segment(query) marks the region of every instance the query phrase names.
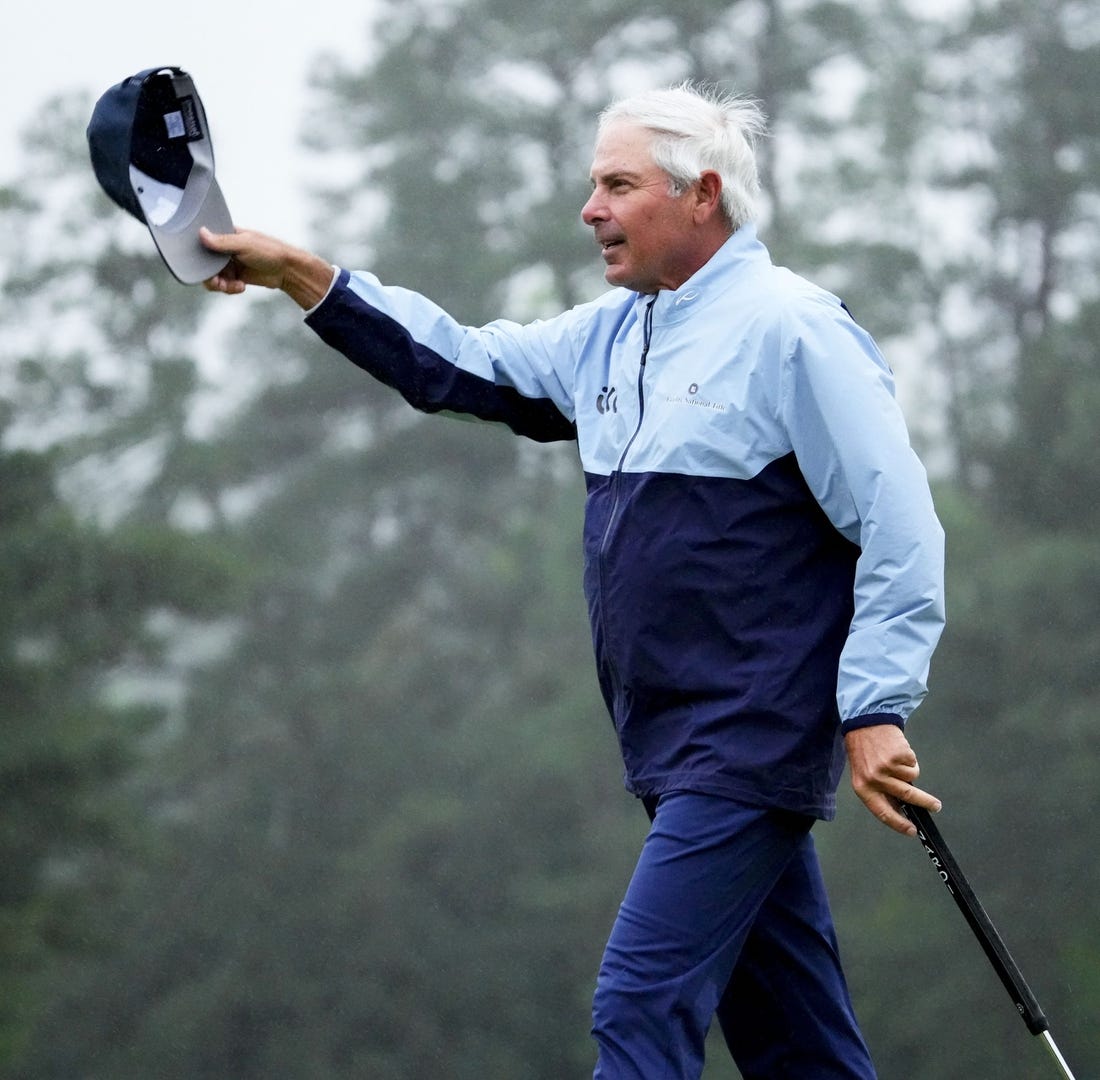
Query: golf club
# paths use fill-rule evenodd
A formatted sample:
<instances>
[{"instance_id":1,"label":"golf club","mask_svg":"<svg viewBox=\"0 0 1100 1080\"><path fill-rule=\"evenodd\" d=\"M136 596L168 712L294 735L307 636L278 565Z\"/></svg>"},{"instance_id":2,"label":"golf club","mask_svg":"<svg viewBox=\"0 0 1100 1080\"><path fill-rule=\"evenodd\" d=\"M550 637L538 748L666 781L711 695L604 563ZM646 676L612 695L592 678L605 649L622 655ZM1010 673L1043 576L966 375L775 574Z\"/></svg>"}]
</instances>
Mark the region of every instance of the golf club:
<instances>
[{"instance_id":1,"label":"golf club","mask_svg":"<svg viewBox=\"0 0 1100 1080\"><path fill-rule=\"evenodd\" d=\"M1031 990L996 929L960 868L934 822L929 811L909 804L901 804L901 810L917 829L917 835L940 877L962 913L1031 1033L1043 1036L1047 1046L1067 1080L1074 1080L1074 1076L1050 1033L1048 1022Z\"/></svg>"}]
</instances>

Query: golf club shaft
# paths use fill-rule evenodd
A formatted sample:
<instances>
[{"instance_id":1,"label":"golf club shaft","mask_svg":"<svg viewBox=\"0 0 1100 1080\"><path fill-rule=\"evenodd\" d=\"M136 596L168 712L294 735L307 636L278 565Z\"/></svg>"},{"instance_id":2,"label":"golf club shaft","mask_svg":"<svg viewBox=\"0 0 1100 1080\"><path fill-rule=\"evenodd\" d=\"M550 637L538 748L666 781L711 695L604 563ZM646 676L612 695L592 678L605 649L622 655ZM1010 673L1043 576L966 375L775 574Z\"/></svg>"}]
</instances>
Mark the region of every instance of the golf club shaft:
<instances>
[{"instance_id":1,"label":"golf club shaft","mask_svg":"<svg viewBox=\"0 0 1100 1080\"><path fill-rule=\"evenodd\" d=\"M937 828L929 811L909 804L902 804L901 810L917 829L917 834L929 857L983 949L1032 1035L1043 1035L1049 1049L1068 1080L1074 1080L1073 1075L1050 1035L1048 1022L1029 986Z\"/></svg>"},{"instance_id":2,"label":"golf club shaft","mask_svg":"<svg viewBox=\"0 0 1100 1080\"><path fill-rule=\"evenodd\" d=\"M1050 1052L1058 1064L1067 1080L1075 1080L1074 1076L1068 1065L1056 1044L1049 1030L1043 1032L1043 1037Z\"/></svg>"}]
</instances>

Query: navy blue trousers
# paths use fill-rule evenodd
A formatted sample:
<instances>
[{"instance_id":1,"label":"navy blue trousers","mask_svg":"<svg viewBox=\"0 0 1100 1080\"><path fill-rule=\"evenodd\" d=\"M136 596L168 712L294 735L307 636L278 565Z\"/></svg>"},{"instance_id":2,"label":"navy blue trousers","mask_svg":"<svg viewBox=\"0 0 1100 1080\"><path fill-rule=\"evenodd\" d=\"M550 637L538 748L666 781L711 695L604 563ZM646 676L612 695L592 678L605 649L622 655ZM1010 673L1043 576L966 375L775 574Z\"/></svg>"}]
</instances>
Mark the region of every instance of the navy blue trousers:
<instances>
[{"instance_id":1,"label":"navy blue trousers","mask_svg":"<svg viewBox=\"0 0 1100 1080\"><path fill-rule=\"evenodd\" d=\"M654 819L613 928L600 969L593 1007L593 1033L599 1049L595 1080L697 1080L703 1070L705 1037L715 1014L743 1080L874 1080L875 1073L853 1012L840 962L832 919L810 831L812 817L745 806L728 799L678 791L647 807Z\"/></svg>"}]
</instances>

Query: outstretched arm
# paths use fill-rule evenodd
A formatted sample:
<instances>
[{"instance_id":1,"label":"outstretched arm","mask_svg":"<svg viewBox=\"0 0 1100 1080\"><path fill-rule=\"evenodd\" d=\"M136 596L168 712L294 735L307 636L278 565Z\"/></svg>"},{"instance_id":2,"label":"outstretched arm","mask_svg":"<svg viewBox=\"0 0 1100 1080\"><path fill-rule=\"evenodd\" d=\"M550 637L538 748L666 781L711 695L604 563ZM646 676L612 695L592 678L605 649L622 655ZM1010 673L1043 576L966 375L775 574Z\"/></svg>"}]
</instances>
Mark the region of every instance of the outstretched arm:
<instances>
[{"instance_id":1,"label":"outstretched arm","mask_svg":"<svg viewBox=\"0 0 1100 1080\"><path fill-rule=\"evenodd\" d=\"M335 267L316 255L256 231L238 229L235 233L215 234L202 227L199 237L208 249L232 256L224 270L204 283L208 291L235 294L242 293L248 284L282 290L305 310L309 310L323 299L332 282Z\"/></svg>"}]
</instances>

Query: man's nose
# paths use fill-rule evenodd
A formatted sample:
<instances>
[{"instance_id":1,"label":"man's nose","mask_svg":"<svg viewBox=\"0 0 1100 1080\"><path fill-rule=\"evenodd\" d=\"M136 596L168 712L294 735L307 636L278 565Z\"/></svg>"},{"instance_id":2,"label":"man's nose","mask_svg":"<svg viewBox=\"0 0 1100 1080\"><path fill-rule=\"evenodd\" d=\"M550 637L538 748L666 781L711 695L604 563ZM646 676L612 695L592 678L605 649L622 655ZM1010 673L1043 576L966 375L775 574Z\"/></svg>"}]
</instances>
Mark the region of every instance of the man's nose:
<instances>
[{"instance_id":1,"label":"man's nose","mask_svg":"<svg viewBox=\"0 0 1100 1080\"><path fill-rule=\"evenodd\" d=\"M593 191L582 208L581 215L584 224L591 227L599 222L607 219L607 211L598 189Z\"/></svg>"}]
</instances>

